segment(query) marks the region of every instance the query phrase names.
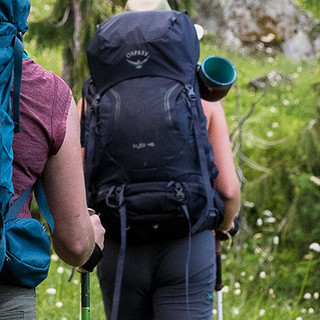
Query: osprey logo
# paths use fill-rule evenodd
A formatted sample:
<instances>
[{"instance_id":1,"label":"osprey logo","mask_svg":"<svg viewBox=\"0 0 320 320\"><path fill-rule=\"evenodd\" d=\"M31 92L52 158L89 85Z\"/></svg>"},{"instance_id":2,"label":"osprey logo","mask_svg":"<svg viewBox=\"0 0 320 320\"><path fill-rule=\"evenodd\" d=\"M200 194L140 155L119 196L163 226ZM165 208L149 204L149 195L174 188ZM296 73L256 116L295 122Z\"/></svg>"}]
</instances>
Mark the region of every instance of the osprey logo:
<instances>
[{"instance_id":1,"label":"osprey logo","mask_svg":"<svg viewBox=\"0 0 320 320\"><path fill-rule=\"evenodd\" d=\"M136 50L134 51L128 52L126 55L127 62L133 66L137 69L141 69L143 66L148 60L150 56L149 57L149 52L144 50Z\"/></svg>"}]
</instances>

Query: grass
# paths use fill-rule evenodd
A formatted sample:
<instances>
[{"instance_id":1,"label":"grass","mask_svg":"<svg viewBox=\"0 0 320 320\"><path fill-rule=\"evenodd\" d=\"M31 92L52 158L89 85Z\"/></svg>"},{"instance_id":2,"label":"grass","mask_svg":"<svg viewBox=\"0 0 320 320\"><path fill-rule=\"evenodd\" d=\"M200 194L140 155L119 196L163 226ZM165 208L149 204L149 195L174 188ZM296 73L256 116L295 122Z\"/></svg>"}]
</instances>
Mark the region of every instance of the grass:
<instances>
[{"instance_id":1,"label":"grass","mask_svg":"<svg viewBox=\"0 0 320 320\"><path fill-rule=\"evenodd\" d=\"M305 292L301 295L299 305L297 300L300 288L297 288L297 292L293 296L293 298L287 298L277 293L277 289L273 286L276 275L265 271L256 269L259 264L259 254L255 254L250 263L238 264L236 270L232 264L232 260L233 254L227 255L223 255L223 264L224 268L223 277L225 285L223 289L223 307L225 319L272 320L318 320L320 315L319 310L319 291ZM72 271L71 267L65 264L55 255L53 255L48 278L37 288L37 318L43 320L65 320L78 319L80 314L80 303L81 291L80 276L76 271L73 278L69 283L68 280ZM101 295L95 272L90 275L91 285L91 318L95 320L105 320ZM215 319L216 310L214 309L213 319Z\"/></svg>"}]
</instances>

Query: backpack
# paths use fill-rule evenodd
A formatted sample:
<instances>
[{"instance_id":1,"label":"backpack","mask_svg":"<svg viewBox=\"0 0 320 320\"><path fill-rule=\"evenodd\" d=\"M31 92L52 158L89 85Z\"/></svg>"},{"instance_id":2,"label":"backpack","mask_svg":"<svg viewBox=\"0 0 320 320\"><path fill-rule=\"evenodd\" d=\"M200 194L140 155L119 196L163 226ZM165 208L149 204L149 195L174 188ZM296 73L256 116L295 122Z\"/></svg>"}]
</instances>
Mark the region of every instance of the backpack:
<instances>
[{"instance_id":1,"label":"backpack","mask_svg":"<svg viewBox=\"0 0 320 320\"><path fill-rule=\"evenodd\" d=\"M88 63L91 77L84 82L83 89L83 96L88 105L86 111L83 103L81 120L82 143L85 148L85 174L88 204L98 212L109 236L117 240L138 243L176 239L184 237L204 229L216 229L223 219L224 206L214 188L214 182L218 174L206 127L206 119L201 106L199 89L196 74L199 55L199 43L194 25L185 13L174 11L146 11L144 12L126 12L115 15L98 26L87 50Z\"/></svg>"},{"instance_id":2,"label":"backpack","mask_svg":"<svg viewBox=\"0 0 320 320\"><path fill-rule=\"evenodd\" d=\"M43 191L39 182L27 189L15 202L11 204L14 193L12 177L13 147L12 149L13 134L20 132L19 111L19 101L22 70L22 61L24 53L24 46L22 42L22 36L27 30L27 19L30 8L30 0L0 0L0 108L1 112L0 131L0 261L1 279L9 283L30 287L35 287L47 277L50 261L50 240L40 222L34 219L15 218L34 189L39 207L52 232L53 230L53 221ZM12 97L11 103L11 89L13 84Z\"/></svg>"}]
</instances>

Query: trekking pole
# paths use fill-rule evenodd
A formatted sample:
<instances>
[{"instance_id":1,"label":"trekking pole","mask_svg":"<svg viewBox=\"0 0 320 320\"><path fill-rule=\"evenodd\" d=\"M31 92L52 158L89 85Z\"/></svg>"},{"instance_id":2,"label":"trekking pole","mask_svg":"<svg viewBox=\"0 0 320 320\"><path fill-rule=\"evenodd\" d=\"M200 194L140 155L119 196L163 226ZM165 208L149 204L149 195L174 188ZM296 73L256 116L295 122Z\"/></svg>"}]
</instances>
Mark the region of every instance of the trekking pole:
<instances>
[{"instance_id":1,"label":"trekking pole","mask_svg":"<svg viewBox=\"0 0 320 320\"><path fill-rule=\"evenodd\" d=\"M217 320L223 320L223 311L222 290L223 286L222 281L222 273L221 252L221 241L231 240L232 237L235 236L239 229L239 221L238 217L234 217L234 227L228 232L217 231L216 236L216 241L217 239L216 246L218 243L218 250L216 250L216 286L215 284L216 297L217 303L216 301L217 311ZM231 241L230 244L231 246Z\"/></svg>"},{"instance_id":2,"label":"trekking pole","mask_svg":"<svg viewBox=\"0 0 320 320\"><path fill-rule=\"evenodd\" d=\"M223 320L223 310L222 291L223 286L222 283L222 277L221 260L221 256L222 255L218 254L216 256L216 283L215 287L216 295L217 316L217 320Z\"/></svg>"},{"instance_id":3,"label":"trekking pole","mask_svg":"<svg viewBox=\"0 0 320 320\"><path fill-rule=\"evenodd\" d=\"M90 320L90 274L88 273L81 273L81 320Z\"/></svg>"}]
</instances>

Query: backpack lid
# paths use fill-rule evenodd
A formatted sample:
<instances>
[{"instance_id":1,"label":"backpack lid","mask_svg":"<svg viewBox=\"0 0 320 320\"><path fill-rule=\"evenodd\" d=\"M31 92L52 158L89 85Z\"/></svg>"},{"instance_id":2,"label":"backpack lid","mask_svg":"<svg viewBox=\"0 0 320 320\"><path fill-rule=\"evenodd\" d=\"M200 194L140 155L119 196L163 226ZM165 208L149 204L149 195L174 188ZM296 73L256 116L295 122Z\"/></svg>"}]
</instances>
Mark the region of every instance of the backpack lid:
<instances>
[{"instance_id":1,"label":"backpack lid","mask_svg":"<svg viewBox=\"0 0 320 320\"><path fill-rule=\"evenodd\" d=\"M99 25L87 50L88 63L94 84L100 92L109 88L121 81L132 78L148 76L162 76L186 83L191 83L196 71L199 54L199 43L194 25L186 14L175 11L144 11L142 12L125 12L114 16Z\"/></svg>"},{"instance_id":2,"label":"backpack lid","mask_svg":"<svg viewBox=\"0 0 320 320\"><path fill-rule=\"evenodd\" d=\"M4 26L3 22L7 22L11 24L15 27L15 33L21 32L22 34L26 32L28 28L27 21L28 16L30 11L30 0L0 0L0 35L7 35L12 33L7 30L7 27ZM6 29L4 33L4 28Z\"/></svg>"}]
</instances>

